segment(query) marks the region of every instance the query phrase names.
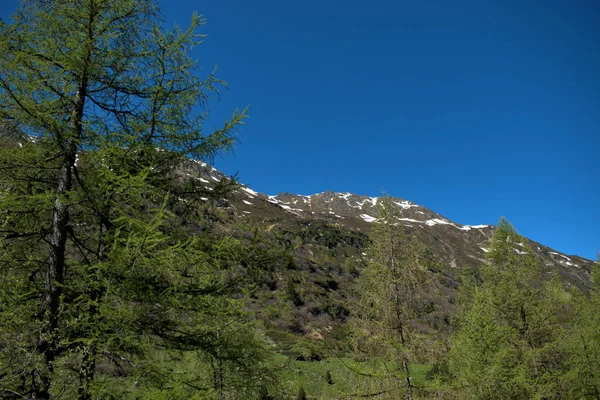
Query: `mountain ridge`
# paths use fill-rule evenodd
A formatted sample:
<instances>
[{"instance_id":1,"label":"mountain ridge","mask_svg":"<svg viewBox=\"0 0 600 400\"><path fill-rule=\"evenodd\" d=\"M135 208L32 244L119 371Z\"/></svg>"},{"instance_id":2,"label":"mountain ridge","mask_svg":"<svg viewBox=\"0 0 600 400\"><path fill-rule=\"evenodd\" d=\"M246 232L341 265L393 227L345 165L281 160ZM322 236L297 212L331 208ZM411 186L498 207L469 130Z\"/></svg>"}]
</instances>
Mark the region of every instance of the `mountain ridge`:
<instances>
[{"instance_id":1,"label":"mountain ridge","mask_svg":"<svg viewBox=\"0 0 600 400\"><path fill-rule=\"evenodd\" d=\"M258 192L240 182L239 187L222 207L235 216L244 219L251 224L266 224L272 229L285 219L320 220L340 228L368 234L371 226L378 218L378 202L381 197L373 197L345 192L326 191L309 195L304 195L285 192L273 195ZM404 225L409 234L416 234L421 240L440 260L445 265L453 268L476 267L485 261L485 254L495 226L487 224L471 225L458 223L432 210L406 199L390 196L391 203L398 218L398 222ZM568 255L530 239L525 238L532 251L540 258L546 270L557 269L559 273L567 282L581 286L588 286L593 261L577 255ZM220 180L229 178L219 170L205 163L193 161L184 170L185 177L202 181L208 187ZM525 250L521 247L513 249L518 253Z\"/></svg>"}]
</instances>

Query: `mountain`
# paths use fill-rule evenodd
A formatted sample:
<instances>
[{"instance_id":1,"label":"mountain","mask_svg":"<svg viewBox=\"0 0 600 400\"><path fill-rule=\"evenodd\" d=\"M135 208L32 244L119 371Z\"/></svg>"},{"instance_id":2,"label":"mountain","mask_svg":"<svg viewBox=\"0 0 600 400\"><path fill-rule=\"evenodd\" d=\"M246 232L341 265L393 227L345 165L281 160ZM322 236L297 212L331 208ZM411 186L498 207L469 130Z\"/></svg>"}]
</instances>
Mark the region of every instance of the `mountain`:
<instances>
[{"instance_id":1,"label":"mountain","mask_svg":"<svg viewBox=\"0 0 600 400\"><path fill-rule=\"evenodd\" d=\"M293 219L321 221L341 229L368 234L371 224L378 219L377 197L370 197L349 193L338 193L330 191L309 195L285 193L270 195L259 193L242 184L224 208L252 224L272 222L271 229L277 227L276 219L287 220ZM431 251L445 264L453 268L476 266L483 262L489 241L495 229L494 225L461 225L427 208L401 198L392 198L392 203L398 216L398 222L404 225L410 233L418 235ZM567 255L527 238L527 242L549 271L555 268L566 281L584 287L589 283L590 271L593 261L574 255ZM202 163L195 163L186 169L186 174L202 181L209 186L227 177L215 168ZM513 250L518 253L523 251L522 244Z\"/></svg>"},{"instance_id":2,"label":"mountain","mask_svg":"<svg viewBox=\"0 0 600 400\"><path fill-rule=\"evenodd\" d=\"M261 234L274 247L280 246L282 252L291 252L292 261L287 267L271 269L270 276L257 283L260 288L255 294L254 309L270 328L269 334L280 347L280 352L297 355L298 340L308 340L312 349L319 341L327 351L336 346L348 346L345 325L349 313L348 302L353 301L355 282L365 264L365 249L369 242L369 231L378 217L378 197L370 197L349 193L326 192L310 195L284 193L273 195L260 193L241 183L226 199L209 195L200 199L221 215L221 229L233 231L240 225L250 227ZM476 271L483 262L495 227L491 225L461 225L427 208L402 198L392 198L399 224L403 224L408 234L417 235L426 247L429 259L429 268L437 277L439 283L435 290L424 295L431 306L421 328L423 332L435 332L436 337L447 337L451 329L450 321L457 310L454 304L462 270ZM592 261L575 255L567 255L524 237L523 242L515 245L514 252L521 254L526 251L526 244L539 257L547 274L558 274L566 284L585 288L589 286ZM209 193L216 193L219 182L229 179L215 168L200 162L188 162L178 171L183 178L202 183Z\"/></svg>"}]
</instances>

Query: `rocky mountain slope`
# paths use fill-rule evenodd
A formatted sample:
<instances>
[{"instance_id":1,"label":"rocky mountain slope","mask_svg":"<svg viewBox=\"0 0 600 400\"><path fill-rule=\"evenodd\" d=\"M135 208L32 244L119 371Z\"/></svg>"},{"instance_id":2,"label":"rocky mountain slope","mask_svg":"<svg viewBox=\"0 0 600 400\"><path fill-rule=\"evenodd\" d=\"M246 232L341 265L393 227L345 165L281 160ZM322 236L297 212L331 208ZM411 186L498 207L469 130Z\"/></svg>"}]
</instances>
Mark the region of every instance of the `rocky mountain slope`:
<instances>
[{"instance_id":1,"label":"rocky mountain slope","mask_svg":"<svg viewBox=\"0 0 600 400\"><path fill-rule=\"evenodd\" d=\"M356 280L366 264L366 248L369 243L369 232L378 217L378 198L346 193L327 192L310 195L283 193L272 196L257 192L245 185L239 185L227 196L220 196L219 189L228 178L215 168L200 162L188 162L178 171L183 178L204 186L206 197L199 198L218 215L222 232L246 238L278 255L256 256L252 262L265 272L254 284L258 289L253 293L251 306L268 329L268 334L281 352L296 357L312 359L333 354L344 354L349 348L347 324L356 295ZM399 224L405 225L406 233L416 235L425 246L427 267L435 278L435 284L422 293L423 315L413 327L438 343L444 343L452 329L451 321L456 312L455 299L463 270L476 273L482 264L495 228L490 225L462 225L408 200L392 198ZM592 261L577 256L563 254L539 243L524 238L513 250L520 254L527 251L526 244L537 254L548 274L558 274L565 283L583 288L589 287ZM423 353L418 357L434 360L436 355ZM427 345L425 349L440 348ZM280 259L274 264L268 260Z\"/></svg>"},{"instance_id":2,"label":"rocky mountain slope","mask_svg":"<svg viewBox=\"0 0 600 400\"><path fill-rule=\"evenodd\" d=\"M251 224L268 223L269 229L275 228L279 225L285 225L284 221L296 220L324 222L331 226L346 230L368 234L371 224L378 219L378 197L369 197L348 193L325 192L311 195L302 195L283 193L272 196L257 192L242 184L232 198L221 206L236 216L243 218ZM475 267L483 263L489 242L494 230L494 225L464 225L454 222L431 210L405 199L393 198L399 222L404 225L409 233L416 234L443 264L451 268ZM575 255L564 254L534 241L527 240L530 247L542 261L548 270L556 270L569 283L584 286L588 283L592 261ZM186 176L199 180L209 186L226 177L216 169L203 163L191 163L185 170ZM517 253L524 252L523 244L514 248Z\"/></svg>"}]
</instances>

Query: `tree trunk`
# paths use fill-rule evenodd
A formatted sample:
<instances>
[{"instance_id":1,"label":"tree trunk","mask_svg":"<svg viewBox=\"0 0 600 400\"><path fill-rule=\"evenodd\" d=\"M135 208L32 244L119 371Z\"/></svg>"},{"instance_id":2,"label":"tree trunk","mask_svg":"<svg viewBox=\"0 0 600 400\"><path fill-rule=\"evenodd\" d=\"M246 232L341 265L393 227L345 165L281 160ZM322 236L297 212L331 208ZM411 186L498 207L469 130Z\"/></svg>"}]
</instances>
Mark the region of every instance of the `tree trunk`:
<instances>
[{"instance_id":1,"label":"tree trunk","mask_svg":"<svg viewBox=\"0 0 600 400\"><path fill-rule=\"evenodd\" d=\"M44 355L45 369L34 372L38 377L34 381L33 394L35 399L50 399L51 376L54 371L54 364L56 357L57 341L58 314L64 279L65 253L69 215L68 205L64 201L63 197L71 188L72 182L71 168L75 158L66 155L63 159L59 172L55 201L52 216L52 221L49 240L50 244L50 249L48 257L48 265L45 278L44 296L42 304L41 316L42 320L42 329L38 339L38 349Z\"/></svg>"},{"instance_id":2,"label":"tree trunk","mask_svg":"<svg viewBox=\"0 0 600 400\"><path fill-rule=\"evenodd\" d=\"M91 400L91 395L89 389L90 383L93 379L95 371L95 366L96 362L95 358L97 350L97 346L93 344L84 349L84 353L82 359L82 363L79 372L79 377L78 400Z\"/></svg>"},{"instance_id":3,"label":"tree trunk","mask_svg":"<svg viewBox=\"0 0 600 400\"><path fill-rule=\"evenodd\" d=\"M406 398L408 400L413 400L413 395L412 390L413 388L410 377L410 372L407 358L404 353L402 356L402 366L405 376ZM401 317L401 313L399 309L397 309L397 316L398 330L397 330L400 343L404 348L406 340L405 340L403 327Z\"/></svg>"},{"instance_id":4,"label":"tree trunk","mask_svg":"<svg viewBox=\"0 0 600 400\"><path fill-rule=\"evenodd\" d=\"M77 92L75 96L71 119L71 131L64 135L57 135L57 140L62 152L62 159L58 176L50 232L48 240L50 247L47 261L48 265L45 278L44 296L41 309L42 327L41 333L38 339L38 349L44 355L45 369L34 372L38 376L34 383L32 392L35 399L50 399L51 376L54 371L54 364L57 354L57 347L58 341L57 334L59 305L63 290L64 281L66 245L70 215L68 204L65 197L72 188L72 175L78 149L78 143L82 133L84 108L88 82L88 63L92 54L88 54L87 62L83 66Z\"/></svg>"},{"instance_id":5,"label":"tree trunk","mask_svg":"<svg viewBox=\"0 0 600 400\"><path fill-rule=\"evenodd\" d=\"M95 374L96 358L98 347L96 342L94 342L83 349L82 361L79 372L79 387L78 392L79 400L87 400L91 399L91 395L89 391L90 382L94 379ZM100 216L100 224L98 236L97 262L101 262L104 260L105 238L105 234L108 229L109 222L108 219L108 210L105 209ZM105 289L95 286L98 282L97 277L92 276L92 281L94 285L90 295L91 304L89 309L90 321L94 319L98 313L97 303L103 294Z\"/></svg>"},{"instance_id":6,"label":"tree trunk","mask_svg":"<svg viewBox=\"0 0 600 400\"><path fill-rule=\"evenodd\" d=\"M395 251L395 244L393 236L391 239L390 254L390 266L392 271L394 282L394 299L397 322L397 329L398 339L403 348L402 361L402 366L405 376L406 400L413 400L412 385L410 378L410 374L408 362L406 355L404 353L404 349L406 342L404 334L404 330L402 320L402 306L400 300L400 288L396 280L399 279L396 269L396 265L394 257Z\"/></svg>"}]
</instances>

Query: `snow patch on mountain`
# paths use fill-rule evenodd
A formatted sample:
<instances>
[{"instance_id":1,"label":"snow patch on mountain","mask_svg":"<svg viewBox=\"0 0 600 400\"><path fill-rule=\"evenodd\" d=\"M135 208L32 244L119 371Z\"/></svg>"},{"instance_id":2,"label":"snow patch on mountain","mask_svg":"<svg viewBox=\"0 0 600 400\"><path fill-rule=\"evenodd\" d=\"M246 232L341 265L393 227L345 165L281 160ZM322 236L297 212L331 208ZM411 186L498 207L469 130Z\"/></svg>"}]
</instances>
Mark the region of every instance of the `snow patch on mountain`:
<instances>
[{"instance_id":1,"label":"snow patch on mountain","mask_svg":"<svg viewBox=\"0 0 600 400\"><path fill-rule=\"evenodd\" d=\"M255 191L247 187L241 187L241 191L242 190L249 194L249 195L258 196L258 192Z\"/></svg>"},{"instance_id":2,"label":"snow patch on mountain","mask_svg":"<svg viewBox=\"0 0 600 400\"><path fill-rule=\"evenodd\" d=\"M360 217L367 222L373 222L377 220L378 219L374 217L367 214L361 214Z\"/></svg>"},{"instance_id":3,"label":"snow patch on mountain","mask_svg":"<svg viewBox=\"0 0 600 400\"><path fill-rule=\"evenodd\" d=\"M409 218L397 218L398 220L403 221L418 223L424 223L424 221L421 221Z\"/></svg>"},{"instance_id":4,"label":"snow patch on mountain","mask_svg":"<svg viewBox=\"0 0 600 400\"><path fill-rule=\"evenodd\" d=\"M409 209L412 207L419 207L418 205L410 203L411 202L404 200L406 201L399 202L395 202L393 203L404 209Z\"/></svg>"},{"instance_id":5,"label":"snow patch on mountain","mask_svg":"<svg viewBox=\"0 0 600 400\"><path fill-rule=\"evenodd\" d=\"M429 226L432 226L440 224L445 225L451 225L456 226L448 221L447 221L435 218L430 220L425 221L425 224Z\"/></svg>"}]
</instances>

